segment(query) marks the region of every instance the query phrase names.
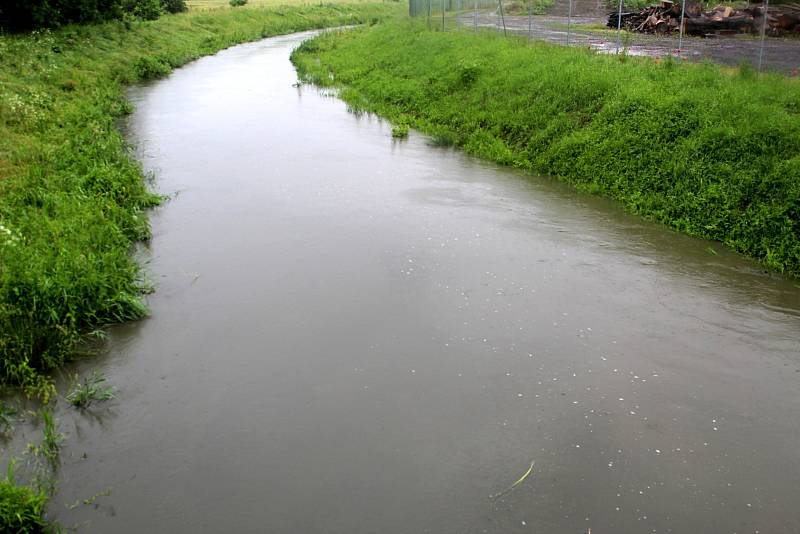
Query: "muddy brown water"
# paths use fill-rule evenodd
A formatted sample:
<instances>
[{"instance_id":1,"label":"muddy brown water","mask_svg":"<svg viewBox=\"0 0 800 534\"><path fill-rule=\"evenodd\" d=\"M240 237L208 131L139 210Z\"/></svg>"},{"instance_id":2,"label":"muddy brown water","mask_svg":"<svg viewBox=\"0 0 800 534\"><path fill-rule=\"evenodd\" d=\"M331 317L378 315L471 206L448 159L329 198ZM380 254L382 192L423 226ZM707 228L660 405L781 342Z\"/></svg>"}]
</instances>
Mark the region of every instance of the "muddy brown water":
<instances>
[{"instance_id":1,"label":"muddy brown water","mask_svg":"<svg viewBox=\"0 0 800 534\"><path fill-rule=\"evenodd\" d=\"M311 87L298 87L288 55L309 34L298 34L236 47L184 67L165 79L130 92L136 108L127 130L158 190L174 197L152 214L153 242L140 254L158 290L148 299L153 313L147 320L112 330L107 355L84 366L99 366L119 389L118 399L82 413L60 405L57 415L66 438L52 516L82 532L467 533L547 532L552 533L800 533L800 287L712 243L689 238L622 213L613 203L575 193L556 183L478 161L412 133L407 141L392 141L389 125L371 116L350 114L342 102ZM111 492L71 511L64 506L106 490ZM524 474L533 461L533 472L513 489L499 496Z\"/></svg>"}]
</instances>

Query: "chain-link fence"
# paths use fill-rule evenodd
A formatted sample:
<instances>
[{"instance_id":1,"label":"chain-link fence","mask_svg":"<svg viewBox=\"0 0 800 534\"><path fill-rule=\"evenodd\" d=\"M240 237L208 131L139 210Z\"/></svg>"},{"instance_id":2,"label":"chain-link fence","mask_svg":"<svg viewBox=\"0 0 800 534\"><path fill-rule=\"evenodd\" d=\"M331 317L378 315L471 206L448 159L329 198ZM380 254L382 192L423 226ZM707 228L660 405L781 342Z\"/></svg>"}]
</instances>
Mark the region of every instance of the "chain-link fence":
<instances>
[{"instance_id":1,"label":"chain-link fence","mask_svg":"<svg viewBox=\"0 0 800 534\"><path fill-rule=\"evenodd\" d=\"M430 27L449 31L459 29L481 30L486 28L533 39L545 40L563 45L591 47L602 52L657 57L671 56L694 61L706 60L730 66L748 65L759 70L774 70L797 76L800 68L800 4L742 3L730 4L698 3L686 0L461 0L409 0L411 16L427 17Z\"/></svg>"}]
</instances>

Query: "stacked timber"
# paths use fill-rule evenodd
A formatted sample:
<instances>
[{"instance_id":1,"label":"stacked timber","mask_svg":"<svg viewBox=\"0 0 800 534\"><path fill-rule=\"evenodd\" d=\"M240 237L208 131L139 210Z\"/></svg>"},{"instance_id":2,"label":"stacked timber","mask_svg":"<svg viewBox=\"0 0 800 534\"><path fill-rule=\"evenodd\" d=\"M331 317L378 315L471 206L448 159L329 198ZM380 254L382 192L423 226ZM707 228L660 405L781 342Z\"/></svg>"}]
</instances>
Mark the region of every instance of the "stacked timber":
<instances>
[{"instance_id":1,"label":"stacked timber","mask_svg":"<svg viewBox=\"0 0 800 534\"><path fill-rule=\"evenodd\" d=\"M718 6L709 11L703 12L698 4L686 1L684 19L684 33L691 35L707 35L733 33L758 33L763 25L765 8L760 6L741 9L735 9L729 6ZM616 11L609 15L607 27L616 28L620 19L622 28L632 32L647 33L670 33L679 30L682 6L680 3L664 0L658 5L649 6L634 12L623 12L620 17ZM769 35L782 35L790 33L800 34L800 5L789 4L785 5L770 6L767 11L766 30Z\"/></svg>"}]
</instances>

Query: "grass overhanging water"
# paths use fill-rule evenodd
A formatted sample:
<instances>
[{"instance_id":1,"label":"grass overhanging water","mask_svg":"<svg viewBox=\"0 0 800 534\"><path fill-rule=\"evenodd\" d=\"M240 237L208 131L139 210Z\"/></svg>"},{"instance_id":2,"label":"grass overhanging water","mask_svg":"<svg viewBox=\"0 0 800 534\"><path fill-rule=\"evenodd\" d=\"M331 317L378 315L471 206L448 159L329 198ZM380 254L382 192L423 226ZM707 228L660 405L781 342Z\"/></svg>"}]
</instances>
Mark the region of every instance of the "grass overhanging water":
<instances>
[{"instance_id":1,"label":"grass overhanging water","mask_svg":"<svg viewBox=\"0 0 800 534\"><path fill-rule=\"evenodd\" d=\"M404 20L375 27L332 33L307 41L292 57L305 81L340 88L340 96L354 109L376 112L403 128L410 125L482 158L559 178L582 190L616 199L630 211L661 222L686 234L717 240L775 270L800 277L800 81L775 74L759 76L750 68L731 69L712 64L684 64L670 58L662 60L605 55L585 49L507 38L492 32L428 31L422 22Z\"/></svg>"},{"instance_id":2,"label":"grass overhanging water","mask_svg":"<svg viewBox=\"0 0 800 534\"><path fill-rule=\"evenodd\" d=\"M23 385L30 395L52 396L52 386L45 374L71 358L87 334L112 324L141 318L147 312L140 296L148 287L130 253L133 243L150 237L145 211L161 200L147 189L140 165L134 161L117 127L117 120L132 110L122 93L125 85L162 76L184 63L241 42L308 29L371 22L396 13L402 8L394 2L379 4L324 4L288 7L223 9L166 16L154 21L122 21L96 25L70 26L54 31L38 31L22 35L0 35L0 385Z\"/></svg>"},{"instance_id":3,"label":"grass overhanging water","mask_svg":"<svg viewBox=\"0 0 800 534\"><path fill-rule=\"evenodd\" d=\"M150 237L145 211L162 200L147 188L147 181L118 129L118 120L133 110L122 94L126 85L163 76L180 65L238 43L309 29L374 22L400 12L399 3L353 3L210 10L167 16L154 21L127 20L14 35L0 35L0 389L18 385L44 405L39 414L43 430L42 444L29 446L36 468L21 479L15 474L13 457L8 463L7 477L0 481L0 530L18 532L59 530L44 517L47 502L54 489L62 437L48 404L56 395L49 373L77 355L81 344L91 337L103 337L104 326L144 317L147 310L140 296L151 288L131 255L133 243ZM79 407L113 398L113 389L95 372L67 394L67 401ZM16 410L0 402L0 430L8 434Z\"/></svg>"}]
</instances>

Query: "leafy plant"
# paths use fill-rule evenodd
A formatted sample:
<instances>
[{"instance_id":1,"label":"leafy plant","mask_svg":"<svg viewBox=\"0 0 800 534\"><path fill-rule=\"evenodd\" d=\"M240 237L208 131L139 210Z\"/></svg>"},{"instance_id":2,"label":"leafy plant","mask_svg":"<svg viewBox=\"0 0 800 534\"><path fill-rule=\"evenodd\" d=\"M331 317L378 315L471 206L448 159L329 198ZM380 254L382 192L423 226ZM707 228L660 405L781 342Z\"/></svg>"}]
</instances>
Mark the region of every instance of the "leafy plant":
<instances>
[{"instance_id":1,"label":"leafy plant","mask_svg":"<svg viewBox=\"0 0 800 534\"><path fill-rule=\"evenodd\" d=\"M172 14L184 12L188 10L185 0L161 0L163 9L165 11Z\"/></svg>"},{"instance_id":2,"label":"leafy plant","mask_svg":"<svg viewBox=\"0 0 800 534\"><path fill-rule=\"evenodd\" d=\"M409 133L409 126L404 123L400 123L392 126L392 138L404 138L408 137Z\"/></svg>"},{"instance_id":3,"label":"leafy plant","mask_svg":"<svg viewBox=\"0 0 800 534\"><path fill-rule=\"evenodd\" d=\"M115 398L115 388L112 386L105 385L106 379L102 373L94 369L91 374L79 383L76 375L72 388L66 396L66 400L75 407L85 408L94 402L105 401Z\"/></svg>"},{"instance_id":4,"label":"leafy plant","mask_svg":"<svg viewBox=\"0 0 800 534\"><path fill-rule=\"evenodd\" d=\"M247 4L247 0L229 0L229 2L230 6L235 7L243 6Z\"/></svg>"},{"instance_id":5,"label":"leafy plant","mask_svg":"<svg viewBox=\"0 0 800 534\"><path fill-rule=\"evenodd\" d=\"M43 532L47 525L44 516L45 507L48 499L46 492L17 484L14 477L14 463L11 459L8 464L6 478L0 481L0 531L11 533L30 534Z\"/></svg>"},{"instance_id":6,"label":"leafy plant","mask_svg":"<svg viewBox=\"0 0 800 534\"><path fill-rule=\"evenodd\" d=\"M163 6L161 0L123 0L125 9L135 16L144 20L154 20L159 18L164 12Z\"/></svg>"},{"instance_id":7,"label":"leafy plant","mask_svg":"<svg viewBox=\"0 0 800 534\"><path fill-rule=\"evenodd\" d=\"M481 68L477 62L467 61L462 60L458 64L459 80L463 85L468 86L475 82L480 74Z\"/></svg>"},{"instance_id":8,"label":"leafy plant","mask_svg":"<svg viewBox=\"0 0 800 534\"><path fill-rule=\"evenodd\" d=\"M134 65L134 69L139 79L144 80L149 80L158 78L168 75L172 69L171 66L162 59L157 57L147 56L143 56L138 59Z\"/></svg>"}]
</instances>

